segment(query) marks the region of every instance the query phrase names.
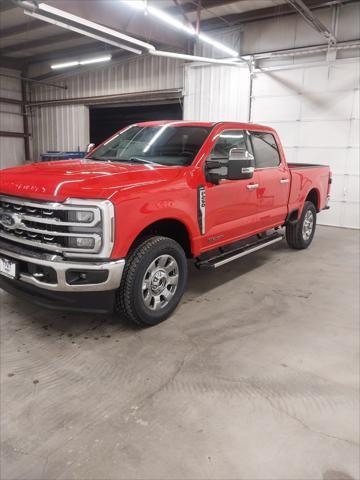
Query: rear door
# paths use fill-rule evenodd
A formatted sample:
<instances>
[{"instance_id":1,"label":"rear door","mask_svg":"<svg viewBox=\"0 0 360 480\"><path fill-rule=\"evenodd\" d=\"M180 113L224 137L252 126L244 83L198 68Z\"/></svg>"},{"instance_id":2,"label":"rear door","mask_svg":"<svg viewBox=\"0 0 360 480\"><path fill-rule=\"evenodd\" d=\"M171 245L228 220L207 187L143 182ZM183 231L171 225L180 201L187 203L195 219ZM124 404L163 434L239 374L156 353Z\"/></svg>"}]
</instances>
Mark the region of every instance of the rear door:
<instances>
[{"instance_id":1,"label":"rear door","mask_svg":"<svg viewBox=\"0 0 360 480\"><path fill-rule=\"evenodd\" d=\"M258 176L258 184L257 195L258 207L257 211L259 228L265 230L282 224L286 217L287 213L290 188L290 173L285 162L281 158L277 144L274 135L268 132L258 132L252 131L250 134L253 153L255 158L256 172Z\"/></svg>"}]
</instances>

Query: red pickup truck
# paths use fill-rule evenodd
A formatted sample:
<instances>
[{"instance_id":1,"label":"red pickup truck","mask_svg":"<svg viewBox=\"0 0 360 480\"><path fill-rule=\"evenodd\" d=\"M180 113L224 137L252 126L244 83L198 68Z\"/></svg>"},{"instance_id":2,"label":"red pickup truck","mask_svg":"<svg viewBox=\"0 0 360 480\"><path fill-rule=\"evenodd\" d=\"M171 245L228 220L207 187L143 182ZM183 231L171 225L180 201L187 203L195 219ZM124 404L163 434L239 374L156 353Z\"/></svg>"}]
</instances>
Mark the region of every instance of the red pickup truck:
<instances>
[{"instance_id":1,"label":"red pickup truck","mask_svg":"<svg viewBox=\"0 0 360 480\"><path fill-rule=\"evenodd\" d=\"M226 122L213 123L180 121L159 121L132 125L118 132L90 152L85 159L39 163L2 170L0 177L0 285L3 289L42 305L54 308L98 312L115 311L142 326L154 325L164 320L174 311L185 290L187 278L187 259L193 259L199 268L213 269L286 238L290 248L306 249L314 237L317 212L328 207L331 178L329 167L319 165L287 164L277 133L271 128L253 124Z\"/></svg>"}]
</instances>

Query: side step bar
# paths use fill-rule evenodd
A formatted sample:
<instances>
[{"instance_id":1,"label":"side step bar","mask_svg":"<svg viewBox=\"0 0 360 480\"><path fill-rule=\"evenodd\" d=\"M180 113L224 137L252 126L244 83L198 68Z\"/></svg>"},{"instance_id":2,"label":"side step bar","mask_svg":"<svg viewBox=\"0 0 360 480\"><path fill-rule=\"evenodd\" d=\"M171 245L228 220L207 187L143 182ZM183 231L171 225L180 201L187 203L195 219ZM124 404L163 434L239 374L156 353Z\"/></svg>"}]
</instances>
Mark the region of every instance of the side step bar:
<instances>
[{"instance_id":1,"label":"side step bar","mask_svg":"<svg viewBox=\"0 0 360 480\"><path fill-rule=\"evenodd\" d=\"M246 245L240 248L226 252L205 260L196 260L195 266L200 269L215 269L237 259L278 242L284 239L284 236L278 233L275 233L270 235L255 242Z\"/></svg>"}]
</instances>

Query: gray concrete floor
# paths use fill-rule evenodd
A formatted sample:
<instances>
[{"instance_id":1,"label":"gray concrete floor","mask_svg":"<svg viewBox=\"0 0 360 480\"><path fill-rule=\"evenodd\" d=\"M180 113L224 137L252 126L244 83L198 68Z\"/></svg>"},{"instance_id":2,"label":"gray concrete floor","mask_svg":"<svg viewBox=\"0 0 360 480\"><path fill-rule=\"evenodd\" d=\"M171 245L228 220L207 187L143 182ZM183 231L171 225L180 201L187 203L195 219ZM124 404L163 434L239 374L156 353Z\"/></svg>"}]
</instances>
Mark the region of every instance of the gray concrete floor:
<instances>
[{"instance_id":1,"label":"gray concrete floor","mask_svg":"<svg viewBox=\"0 0 360 480\"><path fill-rule=\"evenodd\" d=\"M233 263L214 273L191 271L186 297L171 319L157 327L146 330L135 330L112 317L56 313L37 309L1 291L1 351L2 479L198 479L317 479L334 480L359 478L359 364L358 281L359 235L356 231L319 227L313 245L306 251L289 251L285 242Z\"/></svg>"}]
</instances>

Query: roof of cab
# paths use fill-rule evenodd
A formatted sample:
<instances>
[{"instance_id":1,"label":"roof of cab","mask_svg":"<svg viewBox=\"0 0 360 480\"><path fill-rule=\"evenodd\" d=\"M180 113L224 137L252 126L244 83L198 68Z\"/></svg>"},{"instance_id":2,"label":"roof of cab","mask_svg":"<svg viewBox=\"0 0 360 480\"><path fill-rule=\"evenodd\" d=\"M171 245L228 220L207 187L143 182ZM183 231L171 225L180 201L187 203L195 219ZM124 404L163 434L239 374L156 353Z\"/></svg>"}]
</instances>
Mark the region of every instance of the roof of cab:
<instances>
[{"instance_id":1,"label":"roof of cab","mask_svg":"<svg viewBox=\"0 0 360 480\"><path fill-rule=\"evenodd\" d=\"M212 127L218 125L224 127L234 128L235 126L239 128L247 130L247 129L251 130L255 129L261 131L274 131L271 127L252 123L248 123L231 121L211 122L203 122L187 120L159 120L155 121L141 122L135 124L141 126L163 126L167 124L177 126L183 125L184 126Z\"/></svg>"}]
</instances>

